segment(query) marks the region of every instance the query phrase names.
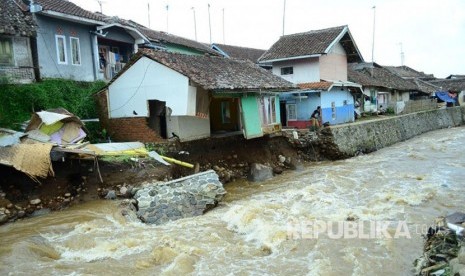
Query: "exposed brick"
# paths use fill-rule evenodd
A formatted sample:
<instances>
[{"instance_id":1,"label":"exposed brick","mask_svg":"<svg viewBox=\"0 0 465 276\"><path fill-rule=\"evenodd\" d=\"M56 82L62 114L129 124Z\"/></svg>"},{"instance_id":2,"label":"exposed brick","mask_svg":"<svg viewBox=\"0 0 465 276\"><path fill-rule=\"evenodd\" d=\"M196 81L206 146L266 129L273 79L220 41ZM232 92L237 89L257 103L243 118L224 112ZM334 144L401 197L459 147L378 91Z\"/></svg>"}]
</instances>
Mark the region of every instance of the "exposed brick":
<instances>
[{"instance_id":1,"label":"exposed brick","mask_svg":"<svg viewBox=\"0 0 465 276\"><path fill-rule=\"evenodd\" d=\"M107 132L113 141L129 141L152 142L160 142L165 140L158 135L158 134L147 125L147 118L143 117L125 118L108 118L108 103L107 105L108 88L95 95L100 122L102 126Z\"/></svg>"}]
</instances>

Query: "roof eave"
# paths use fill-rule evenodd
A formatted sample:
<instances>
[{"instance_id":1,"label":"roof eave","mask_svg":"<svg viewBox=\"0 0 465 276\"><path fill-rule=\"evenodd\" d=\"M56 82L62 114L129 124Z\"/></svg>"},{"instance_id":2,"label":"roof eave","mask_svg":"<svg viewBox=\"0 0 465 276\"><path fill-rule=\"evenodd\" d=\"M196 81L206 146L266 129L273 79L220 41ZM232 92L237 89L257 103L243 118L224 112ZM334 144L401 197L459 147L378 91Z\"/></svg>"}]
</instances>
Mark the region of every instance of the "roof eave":
<instances>
[{"instance_id":1,"label":"roof eave","mask_svg":"<svg viewBox=\"0 0 465 276\"><path fill-rule=\"evenodd\" d=\"M77 16L67 14L59 12L48 10L43 11L39 12L39 14L56 18L61 19L68 21L80 23L87 25L104 25L106 24L102 21L95 20Z\"/></svg>"},{"instance_id":2,"label":"roof eave","mask_svg":"<svg viewBox=\"0 0 465 276\"><path fill-rule=\"evenodd\" d=\"M322 56L322 54L312 54L310 55L298 56L294 57L290 57L282 58L267 60L260 60L259 62L260 64L267 63L277 62L281 61L294 60L307 58L318 57Z\"/></svg>"},{"instance_id":3,"label":"roof eave","mask_svg":"<svg viewBox=\"0 0 465 276\"><path fill-rule=\"evenodd\" d=\"M294 91L299 89L295 88L287 87L284 87L280 88L210 88L206 90L210 90L215 93L281 93Z\"/></svg>"},{"instance_id":4,"label":"roof eave","mask_svg":"<svg viewBox=\"0 0 465 276\"><path fill-rule=\"evenodd\" d=\"M212 43L211 48L214 50L218 52L225 57L229 58L230 56L218 46L214 44L213 45Z\"/></svg>"},{"instance_id":5,"label":"roof eave","mask_svg":"<svg viewBox=\"0 0 465 276\"><path fill-rule=\"evenodd\" d=\"M137 39L138 38L150 43L150 40L144 35L141 32L134 28L120 24L121 23L113 23L97 27L97 31L100 31L108 28L115 27L119 27L124 29L127 30L130 35L135 39Z\"/></svg>"},{"instance_id":6,"label":"roof eave","mask_svg":"<svg viewBox=\"0 0 465 276\"><path fill-rule=\"evenodd\" d=\"M328 54L331 49L335 44L339 42L342 37L347 33L348 29L348 28L349 27L345 26L338 36L335 38L325 50L324 53L327 54Z\"/></svg>"}]
</instances>

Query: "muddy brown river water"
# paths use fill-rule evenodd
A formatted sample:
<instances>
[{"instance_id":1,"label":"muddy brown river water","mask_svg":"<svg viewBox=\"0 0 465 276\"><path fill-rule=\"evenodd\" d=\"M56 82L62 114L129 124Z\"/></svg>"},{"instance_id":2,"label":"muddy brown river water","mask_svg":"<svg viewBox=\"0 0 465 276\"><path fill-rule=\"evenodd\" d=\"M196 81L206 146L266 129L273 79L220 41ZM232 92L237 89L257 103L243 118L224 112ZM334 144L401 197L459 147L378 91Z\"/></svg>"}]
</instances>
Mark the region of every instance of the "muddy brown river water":
<instances>
[{"instance_id":1,"label":"muddy brown river water","mask_svg":"<svg viewBox=\"0 0 465 276\"><path fill-rule=\"evenodd\" d=\"M62 211L21 221L0 227L0 275L183 275L187 274L202 275L412 275L412 261L422 253L423 233L436 217L455 211L465 211L465 128L461 127L432 132L374 153L342 161L314 163L297 172L289 172L262 183L235 182L226 185L228 194L220 206L202 216L175 221L161 226L153 226L134 221L126 221L120 214L117 201L93 201ZM330 225L339 225L337 229L348 235L340 237L327 229ZM387 228L373 230L374 222L390 224ZM354 220L349 226L347 219Z\"/></svg>"}]
</instances>

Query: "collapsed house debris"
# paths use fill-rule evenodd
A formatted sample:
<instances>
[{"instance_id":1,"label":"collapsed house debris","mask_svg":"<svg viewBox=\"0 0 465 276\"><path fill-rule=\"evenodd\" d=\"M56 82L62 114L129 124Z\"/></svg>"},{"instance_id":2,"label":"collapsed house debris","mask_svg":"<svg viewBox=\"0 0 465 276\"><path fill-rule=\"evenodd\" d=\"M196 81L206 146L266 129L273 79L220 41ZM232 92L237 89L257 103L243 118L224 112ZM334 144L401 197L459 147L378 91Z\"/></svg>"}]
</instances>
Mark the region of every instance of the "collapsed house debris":
<instances>
[{"instance_id":1,"label":"collapsed house debris","mask_svg":"<svg viewBox=\"0 0 465 276\"><path fill-rule=\"evenodd\" d=\"M35 181L38 181L37 178L46 178L49 174L52 175L54 174L51 163L50 156L50 152L54 144L36 142L33 140L28 140L26 134L19 132L11 131L13 130L0 129L0 164L7 166L13 167L17 170L23 172Z\"/></svg>"},{"instance_id":2,"label":"collapsed house debris","mask_svg":"<svg viewBox=\"0 0 465 276\"><path fill-rule=\"evenodd\" d=\"M68 158L93 161L95 170L97 171L100 182L103 182L98 163L98 158L105 156L124 156L150 158L154 159L165 165L172 163L189 168L194 168L194 165L161 155L153 151L149 152L141 142L109 143L92 144L83 141L88 135L83 122L75 115L62 108L58 108L45 111L41 111L33 114L25 132L19 132L7 129L0 129L0 164L12 167L24 173L38 183L40 178L44 179L50 176L54 176L54 172L52 166L52 161L63 161Z\"/></svg>"},{"instance_id":3,"label":"collapsed house debris","mask_svg":"<svg viewBox=\"0 0 465 276\"><path fill-rule=\"evenodd\" d=\"M427 233L422 256L416 259L414 263L415 269L415 275L465 275L465 246L464 239L465 213L456 212L446 217L439 217L436 221L435 225L429 228Z\"/></svg>"}]
</instances>

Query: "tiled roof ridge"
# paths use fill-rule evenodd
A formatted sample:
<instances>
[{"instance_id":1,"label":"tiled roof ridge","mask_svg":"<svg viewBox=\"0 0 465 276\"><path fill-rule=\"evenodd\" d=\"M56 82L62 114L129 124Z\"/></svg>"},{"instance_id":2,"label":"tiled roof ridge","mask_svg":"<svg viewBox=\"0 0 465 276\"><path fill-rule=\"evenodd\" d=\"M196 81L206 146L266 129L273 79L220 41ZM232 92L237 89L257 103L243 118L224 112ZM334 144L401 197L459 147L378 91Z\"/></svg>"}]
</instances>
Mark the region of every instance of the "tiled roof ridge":
<instances>
[{"instance_id":1,"label":"tiled roof ridge","mask_svg":"<svg viewBox=\"0 0 465 276\"><path fill-rule=\"evenodd\" d=\"M281 36L282 37L286 37L297 36L304 35L315 34L330 31L335 30L340 28L344 29L342 28L348 27L348 25L340 25L342 26L331 27L323 29L312 30L304 32L289 34Z\"/></svg>"},{"instance_id":2,"label":"tiled roof ridge","mask_svg":"<svg viewBox=\"0 0 465 276\"><path fill-rule=\"evenodd\" d=\"M212 43L212 45L220 46L224 46L240 48L254 50L266 51L266 49L255 48L251 47L244 46L240 46L228 44L216 43Z\"/></svg>"}]
</instances>

